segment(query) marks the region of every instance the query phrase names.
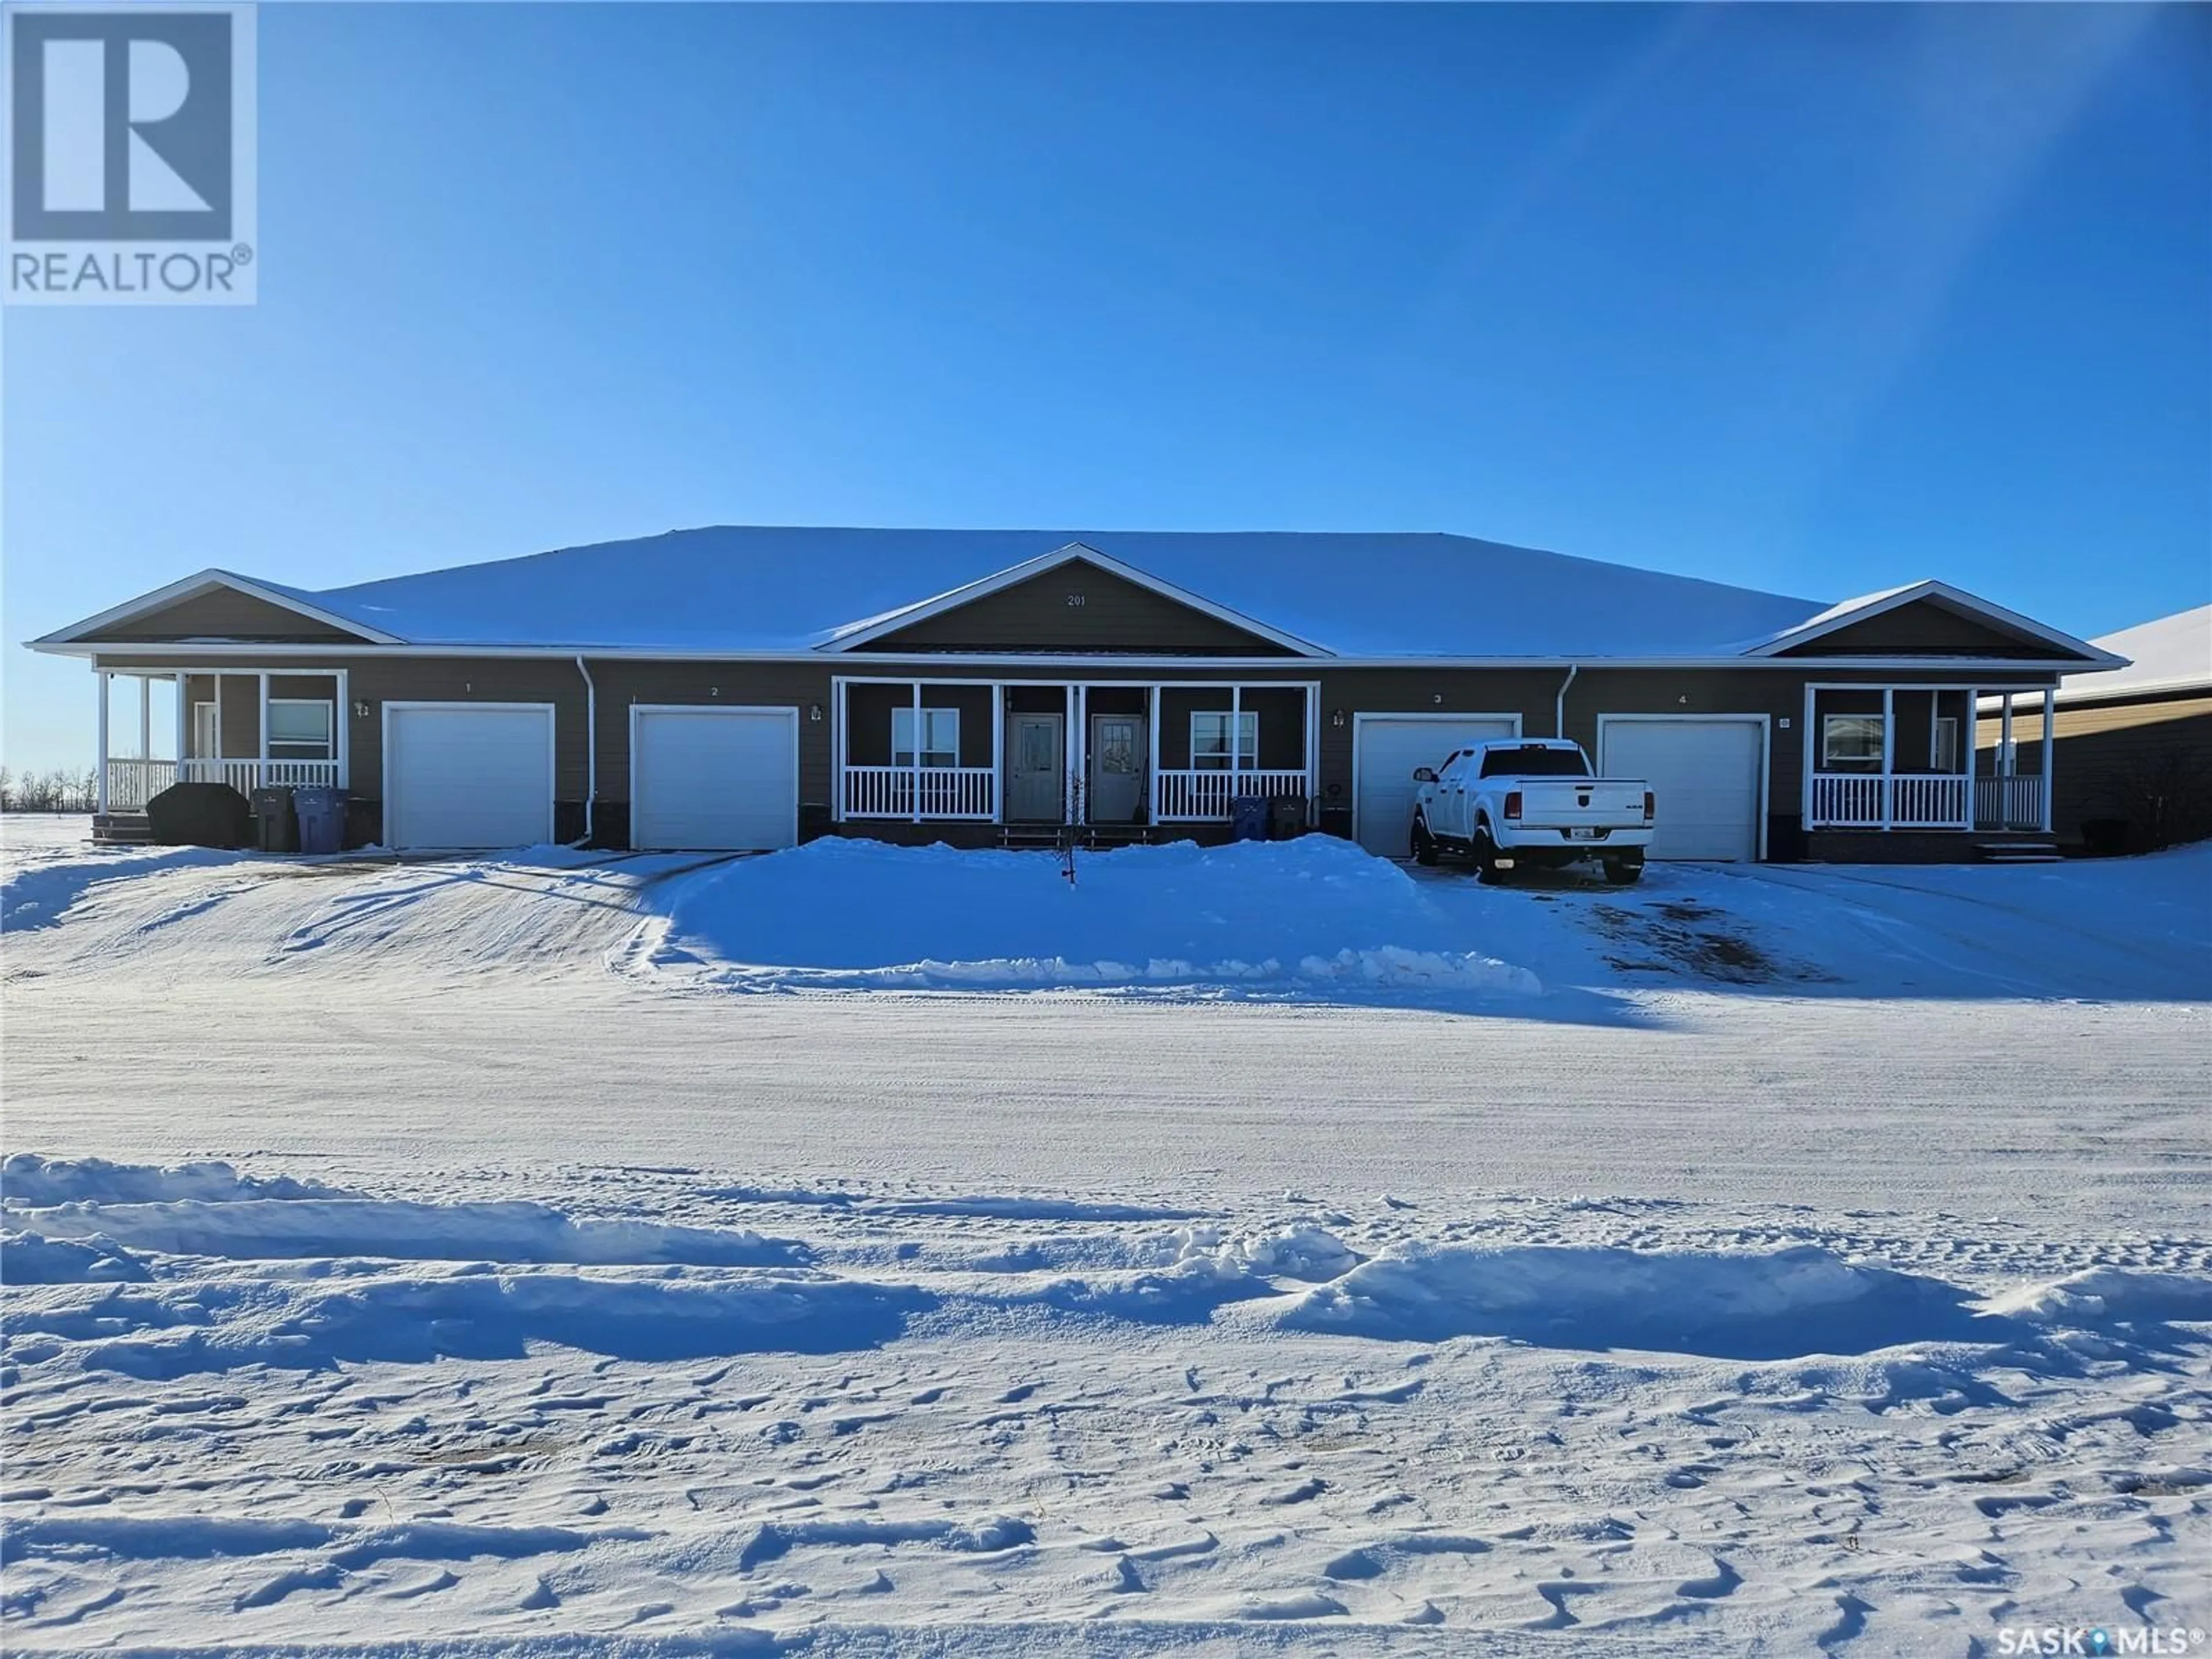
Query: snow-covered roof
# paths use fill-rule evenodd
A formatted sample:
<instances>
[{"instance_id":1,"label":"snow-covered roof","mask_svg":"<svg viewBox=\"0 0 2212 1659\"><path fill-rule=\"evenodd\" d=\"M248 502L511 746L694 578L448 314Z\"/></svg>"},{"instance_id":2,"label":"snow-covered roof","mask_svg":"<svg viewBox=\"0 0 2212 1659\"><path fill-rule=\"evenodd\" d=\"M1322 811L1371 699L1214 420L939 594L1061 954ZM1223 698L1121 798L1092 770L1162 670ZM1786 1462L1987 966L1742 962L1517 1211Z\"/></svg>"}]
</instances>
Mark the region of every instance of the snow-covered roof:
<instances>
[{"instance_id":1,"label":"snow-covered roof","mask_svg":"<svg viewBox=\"0 0 2212 1659\"><path fill-rule=\"evenodd\" d=\"M1634 658L1731 654L1730 642L1768 635L1821 610L1819 602L1449 534L953 530L714 527L578 547L304 594L317 607L416 643L783 652L831 645L889 616L1076 544L1340 656Z\"/></svg>"},{"instance_id":2,"label":"snow-covered roof","mask_svg":"<svg viewBox=\"0 0 2212 1659\"><path fill-rule=\"evenodd\" d=\"M1457 535L1432 533L1103 532L719 526L576 547L318 591L216 571L171 586L164 596L214 580L364 631L377 641L456 648L751 654L845 650L1067 556L1085 556L1304 653L1364 659L1710 660L1763 656L1928 592L2094 656L2083 644L1941 584L1922 583L1836 605ZM156 599L151 595L33 643L65 649Z\"/></svg>"},{"instance_id":3,"label":"snow-covered roof","mask_svg":"<svg viewBox=\"0 0 2212 1659\"><path fill-rule=\"evenodd\" d=\"M2061 702L2212 687L2212 605L2206 605L2115 632L2091 641L2103 650L2131 659L2129 666L2111 672L2068 675L2063 678L2058 695Z\"/></svg>"}]
</instances>

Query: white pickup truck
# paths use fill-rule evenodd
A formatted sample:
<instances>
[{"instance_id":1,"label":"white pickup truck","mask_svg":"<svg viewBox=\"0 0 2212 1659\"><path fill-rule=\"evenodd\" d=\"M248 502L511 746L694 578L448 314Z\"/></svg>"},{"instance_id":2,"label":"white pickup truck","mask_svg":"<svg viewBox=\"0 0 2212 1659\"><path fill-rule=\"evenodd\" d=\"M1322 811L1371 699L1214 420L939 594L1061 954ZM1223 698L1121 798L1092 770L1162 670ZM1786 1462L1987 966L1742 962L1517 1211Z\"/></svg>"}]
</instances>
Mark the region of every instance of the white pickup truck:
<instances>
[{"instance_id":1,"label":"white pickup truck","mask_svg":"<svg viewBox=\"0 0 2212 1659\"><path fill-rule=\"evenodd\" d=\"M1448 854L1473 860L1481 881L1495 884L1520 866L1559 868L1587 858L1599 860L1607 882L1628 884L1640 878L1656 817L1655 794L1643 780L1596 779L1580 745L1566 739L1516 738L1486 742L1455 750L1439 769L1420 768L1413 775L1419 785L1410 837L1417 862L1431 866Z\"/></svg>"}]
</instances>

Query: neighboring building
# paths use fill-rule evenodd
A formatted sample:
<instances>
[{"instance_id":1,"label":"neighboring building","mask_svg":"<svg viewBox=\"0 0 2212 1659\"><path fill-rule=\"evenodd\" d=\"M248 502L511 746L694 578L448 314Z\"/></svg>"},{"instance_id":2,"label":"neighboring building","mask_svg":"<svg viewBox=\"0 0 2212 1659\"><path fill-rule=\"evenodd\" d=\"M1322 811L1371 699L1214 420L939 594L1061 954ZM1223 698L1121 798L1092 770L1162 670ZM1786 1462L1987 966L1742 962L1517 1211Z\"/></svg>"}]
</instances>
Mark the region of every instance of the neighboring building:
<instances>
[{"instance_id":1,"label":"neighboring building","mask_svg":"<svg viewBox=\"0 0 2212 1659\"><path fill-rule=\"evenodd\" d=\"M1406 853L1413 772L1463 742L1524 732L1577 738L1603 770L1650 779L1660 799L1656 858L1947 858L2049 831L2045 777L2001 776L1963 736L1985 694L2051 695L2063 676L2121 666L2124 659L1935 580L1830 605L1448 535L1121 533L720 528L579 548L316 592L208 570L32 642L35 649L85 656L100 676L103 823L117 829L173 779L347 786L362 803L355 833L403 848L465 848L589 838L611 847L769 848L829 832L979 845L1057 838L1066 825L1101 840L1224 835L1236 797L1301 798L1309 822L1389 856ZM137 732L112 741L112 677L141 679ZM144 685L159 678L180 688L174 732L154 732Z\"/></svg>"},{"instance_id":2,"label":"neighboring building","mask_svg":"<svg viewBox=\"0 0 2212 1659\"><path fill-rule=\"evenodd\" d=\"M2206 605L2093 641L2100 649L2131 659L2128 668L2063 677L2055 699L2053 830L2061 840L2108 851L2134 851L2212 837L2212 605ZM1990 754L1984 769L2001 770L2022 745L2040 742L2040 699L2023 705L2015 698L2010 733L2003 723L2004 698L1985 700L1977 741Z\"/></svg>"}]
</instances>

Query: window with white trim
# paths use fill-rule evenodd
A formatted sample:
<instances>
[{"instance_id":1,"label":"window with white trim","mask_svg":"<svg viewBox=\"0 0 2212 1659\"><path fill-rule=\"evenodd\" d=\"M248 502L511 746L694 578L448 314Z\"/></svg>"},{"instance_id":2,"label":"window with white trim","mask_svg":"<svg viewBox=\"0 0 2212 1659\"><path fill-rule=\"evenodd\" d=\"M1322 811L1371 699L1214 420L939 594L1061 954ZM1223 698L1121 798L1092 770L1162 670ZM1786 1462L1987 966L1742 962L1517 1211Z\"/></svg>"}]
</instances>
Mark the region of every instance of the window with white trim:
<instances>
[{"instance_id":1,"label":"window with white trim","mask_svg":"<svg viewBox=\"0 0 2212 1659\"><path fill-rule=\"evenodd\" d=\"M1191 764L1194 769L1228 769L1231 764L1229 739L1232 714L1225 710L1198 710L1191 713L1190 736ZM1256 769L1258 713L1248 710L1236 714L1237 740L1236 763L1239 769Z\"/></svg>"},{"instance_id":2,"label":"window with white trim","mask_svg":"<svg viewBox=\"0 0 2212 1659\"><path fill-rule=\"evenodd\" d=\"M268 753L271 758L298 760L328 760L333 757L334 702L323 700L270 698L267 703Z\"/></svg>"},{"instance_id":3,"label":"window with white trim","mask_svg":"<svg viewBox=\"0 0 2212 1659\"><path fill-rule=\"evenodd\" d=\"M910 767L915 764L915 716L921 716L921 766L934 768L951 768L958 765L958 709L948 708L925 708L919 711L909 706L892 709L892 764Z\"/></svg>"},{"instance_id":4,"label":"window with white trim","mask_svg":"<svg viewBox=\"0 0 2212 1659\"><path fill-rule=\"evenodd\" d=\"M1840 769L1879 769L1884 758L1884 717L1879 714L1832 714L1823 716L1821 729L1821 756L1823 766Z\"/></svg>"}]
</instances>

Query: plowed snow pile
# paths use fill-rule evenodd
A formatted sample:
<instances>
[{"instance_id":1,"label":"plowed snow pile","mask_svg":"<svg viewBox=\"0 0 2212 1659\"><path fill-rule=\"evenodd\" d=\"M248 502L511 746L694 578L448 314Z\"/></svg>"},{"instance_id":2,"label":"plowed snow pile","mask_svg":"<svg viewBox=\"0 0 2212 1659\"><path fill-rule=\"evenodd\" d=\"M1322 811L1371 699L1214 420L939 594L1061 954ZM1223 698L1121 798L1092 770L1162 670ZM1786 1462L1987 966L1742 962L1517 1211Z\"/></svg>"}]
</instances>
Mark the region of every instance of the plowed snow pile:
<instances>
[{"instance_id":1,"label":"plowed snow pile","mask_svg":"<svg viewBox=\"0 0 2212 1659\"><path fill-rule=\"evenodd\" d=\"M712 964L717 979L766 988L1134 987L1204 985L1342 992L1364 987L1526 995L1542 988L1532 973L1468 949L1468 939L1402 871L1334 837L1310 836L1285 842L1140 847L1077 856L1072 881L1060 858L1044 853L896 847L860 840L824 839L790 851L733 863L714 877L678 884L653 963L662 968Z\"/></svg>"}]
</instances>

